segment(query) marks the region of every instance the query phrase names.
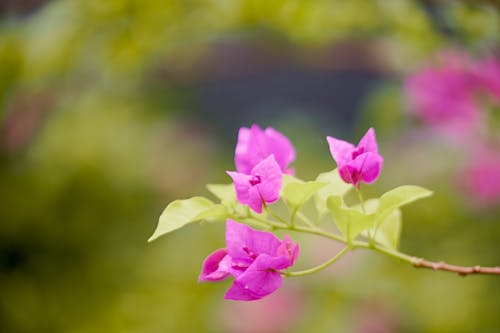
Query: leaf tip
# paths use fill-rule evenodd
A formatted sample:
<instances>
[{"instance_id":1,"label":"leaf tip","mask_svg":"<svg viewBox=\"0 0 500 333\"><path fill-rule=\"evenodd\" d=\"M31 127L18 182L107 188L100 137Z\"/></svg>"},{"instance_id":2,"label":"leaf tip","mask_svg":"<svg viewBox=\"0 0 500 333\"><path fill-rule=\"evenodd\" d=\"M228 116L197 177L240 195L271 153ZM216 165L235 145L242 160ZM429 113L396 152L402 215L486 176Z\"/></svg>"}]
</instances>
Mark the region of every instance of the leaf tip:
<instances>
[{"instance_id":1,"label":"leaf tip","mask_svg":"<svg viewBox=\"0 0 500 333\"><path fill-rule=\"evenodd\" d=\"M154 233L148 238L147 242L150 243L158 238L158 235L155 233Z\"/></svg>"}]
</instances>

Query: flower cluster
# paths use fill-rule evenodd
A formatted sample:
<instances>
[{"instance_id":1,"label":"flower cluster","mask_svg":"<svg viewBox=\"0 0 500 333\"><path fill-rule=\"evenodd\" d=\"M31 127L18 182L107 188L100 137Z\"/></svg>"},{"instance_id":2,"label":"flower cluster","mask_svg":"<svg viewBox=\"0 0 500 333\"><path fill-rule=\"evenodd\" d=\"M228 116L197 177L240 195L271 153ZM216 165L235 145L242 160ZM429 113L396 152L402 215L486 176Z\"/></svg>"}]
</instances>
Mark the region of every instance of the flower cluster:
<instances>
[{"instance_id":1,"label":"flower cluster","mask_svg":"<svg viewBox=\"0 0 500 333\"><path fill-rule=\"evenodd\" d=\"M495 121L489 121L486 106L500 107L500 60L491 57L475 60L462 53L445 53L442 58L443 64L425 69L408 77L405 83L405 87L408 98L414 112L427 124L450 139L460 150L463 155L463 162L465 166L462 171L458 173L458 181L467 194L472 194L470 201L481 205L485 204L493 206L500 198L500 170L498 166L500 151L495 144L499 139L497 129L486 129L495 125Z\"/></svg>"},{"instance_id":2,"label":"flower cluster","mask_svg":"<svg viewBox=\"0 0 500 333\"><path fill-rule=\"evenodd\" d=\"M384 159L379 153L374 129L370 128L357 145L332 137L326 138L331 154L337 165L337 169L321 174L314 181L303 181L295 177L282 175L292 173L289 164L295 159L295 151L289 140L282 134L271 128L263 130L256 124L249 128L240 129L235 155L236 171L227 171L234 184L213 184L207 188L219 199L220 203L198 196L183 200L175 200L166 207L150 240L180 228L192 222L205 221L226 221L225 247L214 251L204 260L199 278L200 282L220 281L232 276L233 282L225 295L225 299L243 301L259 300L273 293L281 286L283 277L294 277L312 274L324 269L338 260L351 250L357 248L370 249L416 266L454 272L461 275L476 274L500 274L500 267L467 267L433 262L422 259L416 262L415 257L397 251L402 223L400 207L420 199L430 196L432 192L419 186L405 185L392 189L371 202L378 203L365 210L360 183L372 183L379 177ZM291 271L299 255L299 246L287 234L281 240L268 230L284 230L320 236L345 244L329 261L308 269ZM330 212L339 232L332 232L323 228L305 212L304 205L313 199L316 218ZM470 171L488 174L487 178L481 180L481 186L488 182L488 177L494 177L499 160L495 159L489 162L487 170ZM358 190L360 205L349 205L344 199L353 186ZM273 207L266 205L280 200L289 209L286 218L273 211ZM488 197L499 190L495 185L483 193ZM267 230L255 230L247 225L257 225ZM465 184L474 187L477 183ZM282 179L287 179L284 186ZM343 185L342 181L350 185Z\"/></svg>"},{"instance_id":3,"label":"flower cluster","mask_svg":"<svg viewBox=\"0 0 500 333\"><path fill-rule=\"evenodd\" d=\"M286 235L282 242L270 232L254 230L247 226L227 218L226 223L226 248L216 250L205 259L199 281L219 281L233 275L235 281L225 295L225 299L248 301L260 299L270 294L279 288L282 280L281 271L293 265L299 253L299 247ZM262 129L254 124L251 128L243 128L239 130L238 141L235 151L235 159L236 171L226 171L233 181L237 200L257 213L261 214L264 205L277 201L280 196L283 174L292 174L289 164L295 159L295 151L290 141L282 134L271 128ZM379 154L374 131L371 127L356 147L348 142L327 136L330 151L338 166L339 174L344 181L358 187L361 181L368 183L375 181L381 170L383 159Z\"/></svg>"},{"instance_id":4,"label":"flower cluster","mask_svg":"<svg viewBox=\"0 0 500 333\"><path fill-rule=\"evenodd\" d=\"M235 152L235 159L236 171L227 171L233 180L238 200L241 204L246 204L253 210L258 213L262 212L263 203L272 203L278 200L282 184L282 173L293 174L293 170L288 168L289 164L295 159L295 151L290 141L282 134L270 127L263 130L257 125L254 125L250 128L240 128L238 135L238 141Z\"/></svg>"},{"instance_id":5,"label":"flower cluster","mask_svg":"<svg viewBox=\"0 0 500 333\"><path fill-rule=\"evenodd\" d=\"M465 166L459 174L459 183L465 191L465 193L473 193L472 200L474 205L483 206L494 206L500 202L500 153L490 148L481 148L475 153L473 158L467 161Z\"/></svg>"},{"instance_id":6,"label":"flower cluster","mask_svg":"<svg viewBox=\"0 0 500 333\"><path fill-rule=\"evenodd\" d=\"M328 136L327 139L331 154L337 164L339 173L342 179L347 183L353 184L355 186L359 186L360 182L371 183L376 180L380 173L383 162L382 156L378 153L378 149L374 129L371 127L360 141L356 147L348 142Z\"/></svg>"},{"instance_id":7,"label":"flower cluster","mask_svg":"<svg viewBox=\"0 0 500 333\"><path fill-rule=\"evenodd\" d=\"M457 53L448 53L443 56L443 65L427 68L408 77L405 83L406 92L410 103L417 115L428 124L435 126L454 124L459 125L461 129L473 126L479 119L478 115L480 107L476 100L479 94L487 95L497 102L500 102L500 61L490 57L475 61L463 54Z\"/></svg>"},{"instance_id":8,"label":"flower cluster","mask_svg":"<svg viewBox=\"0 0 500 333\"><path fill-rule=\"evenodd\" d=\"M231 287L225 295L226 299L249 301L260 299L272 293L280 287L282 279L279 271L283 270L293 265L299 253L299 247L286 235L282 242L270 232L254 230L247 226L228 219L226 223L226 248L217 250L211 254L205 259L199 279L201 281L218 281L232 275L235 279Z\"/></svg>"},{"instance_id":9,"label":"flower cluster","mask_svg":"<svg viewBox=\"0 0 500 333\"><path fill-rule=\"evenodd\" d=\"M238 202L250 207L254 212L261 213L264 204L277 202L282 185L282 175L292 173L288 166L295 158L295 151L290 141L282 134L270 127L263 131L258 125L254 125L250 128L243 128L239 129L238 141L235 151L235 163L237 171L226 171L233 180ZM370 128L356 147L348 142L328 136L327 140L331 154L337 164L339 174L346 183L359 187L361 181L368 184L374 182L379 175L383 164L383 159L378 150L374 129Z\"/></svg>"},{"instance_id":10,"label":"flower cluster","mask_svg":"<svg viewBox=\"0 0 500 333\"><path fill-rule=\"evenodd\" d=\"M279 199L279 193L282 186L282 174L278 164L275 160L274 155L270 155L252 168L249 174L231 171L227 171L233 180L238 201L243 204L247 204L251 209L258 213L262 212L263 203L273 203Z\"/></svg>"},{"instance_id":11,"label":"flower cluster","mask_svg":"<svg viewBox=\"0 0 500 333\"><path fill-rule=\"evenodd\" d=\"M237 172L248 174L252 171L254 167L269 156L273 155L276 162L279 166L280 170L284 173L293 175L294 171L288 167L295 159L295 150L290 140L281 133L270 127L263 130L257 125L253 124L250 128L243 127L239 129L238 136L238 142L236 147L234 160Z\"/></svg>"}]
</instances>

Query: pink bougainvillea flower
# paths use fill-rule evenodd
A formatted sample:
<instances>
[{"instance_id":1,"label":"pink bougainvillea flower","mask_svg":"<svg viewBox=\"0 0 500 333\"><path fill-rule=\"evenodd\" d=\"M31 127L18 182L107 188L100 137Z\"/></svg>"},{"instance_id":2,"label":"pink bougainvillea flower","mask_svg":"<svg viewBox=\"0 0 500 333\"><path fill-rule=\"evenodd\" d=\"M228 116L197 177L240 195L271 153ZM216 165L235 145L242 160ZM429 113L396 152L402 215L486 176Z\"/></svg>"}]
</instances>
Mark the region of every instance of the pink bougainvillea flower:
<instances>
[{"instance_id":1,"label":"pink bougainvillea flower","mask_svg":"<svg viewBox=\"0 0 500 333\"><path fill-rule=\"evenodd\" d=\"M356 147L348 142L327 136L327 139L332 156L337 164L340 177L347 183L350 183L358 187L360 182L371 183L376 180L380 173L383 162L383 157L379 154L374 129L370 128Z\"/></svg>"},{"instance_id":2,"label":"pink bougainvillea flower","mask_svg":"<svg viewBox=\"0 0 500 333\"><path fill-rule=\"evenodd\" d=\"M275 159L283 173L293 174L293 169L288 169L288 165L295 160L295 151L289 139L279 132L270 127L263 130L257 125L253 124L251 128L241 127L238 134L238 140L235 152L235 162L236 170L241 173L249 174L255 166L270 155L273 154Z\"/></svg>"},{"instance_id":3,"label":"pink bougainvillea flower","mask_svg":"<svg viewBox=\"0 0 500 333\"><path fill-rule=\"evenodd\" d=\"M480 60L474 59L459 51L444 52L438 57L439 61L437 66L427 68L408 77L405 82L405 90L411 111L433 129L450 138L458 145L466 145L485 126L484 109L493 103L497 105L500 101L500 61L491 55Z\"/></svg>"},{"instance_id":4,"label":"pink bougainvillea flower","mask_svg":"<svg viewBox=\"0 0 500 333\"><path fill-rule=\"evenodd\" d=\"M490 96L494 98L496 102L500 101L500 61L492 56L478 60L472 59L462 52L458 51L441 53L439 64L416 73L408 77L405 82L405 88L412 111L425 122L430 125L457 135L462 137L465 131L471 131L481 121L480 114L482 106L478 101L478 97Z\"/></svg>"},{"instance_id":5,"label":"pink bougainvillea flower","mask_svg":"<svg viewBox=\"0 0 500 333\"><path fill-rule=\"evenodd\" d=\"M273 154L272 154L260 162L252 168L249 174L231 171L226 171L233 180L237 198L240 203L249 205L248 206L253 210L258 213L262 212L263 203L273 203L279 199L279 195L282 185L282 172Z\"/></svg>"},{"instance_id":6,"label":"pink bougainvillea flower","mask_svg":"<svg viewBox=\"0 0 500 333\"><path fill-rule=\"evenodd\" d=\"M488 206L500 203L500 153L492 149L480 149L464 168L460 174L460 182L463 188L472 199L472 202L481 206Z\"/></svg>"},{"instance_id":7,"label":"pink bougainvillea flower","mask_svg":"<svg viewBox=\"0 0 500 333\"><path fill-rule=\"evenodd\" d=\"M433 68L424 70L408 77L405 83L405 89L411 106L416 115L428 124L434 126L449 125L449 123L466 124L473 125L477 117L478 111L477 107L474 101L473 94L477 82L471 74L463 68L456 65L442 68Z\"/></svg>"},{"instance_id":8,"label":"pink bougainvillea flower","mask_svg":"<svg viewBox=\"0 0 500 333\"><path fill-rule=\"evenodd\" d=\"M500 60L496 59L493 57L488 57L478 62L474 67L475 67L473 71L481 88L488 92L491 95L495 97L497 101L500 101Z\"/></svg>"},{"instance_id":9,"label":"pink bougainvillea flower","mask_svg":"<svg viewBox=\"0 0 500 333\"><path fill-rule=\"evenodd\" d=\"M288 284L283 286L274 293L256 302L225 302L220 308L218 319L223 329L220 331L235 333L278 333L293 332L295 327L299 324L306 307L301 290L291 284Z\"/></svg>"},{"instance_id":10,"label":"pink bougainvillea flower","mask_svg":"<svg viewBox=\"0 0 500 333\"><path fill-rule=\"evenodd\" d=\"M226 248L216 250L205 259L198 281L221 281L230 275L234 277L234 283L226 293L225 299L247 301L258 300L272 293L281 286L282 278L279 271L288 268L294 264L299 253L299 248L287 235L282 242L270 232L254 230L247 226L228 219L226 223Z\"/></svg>"}]
</instances>

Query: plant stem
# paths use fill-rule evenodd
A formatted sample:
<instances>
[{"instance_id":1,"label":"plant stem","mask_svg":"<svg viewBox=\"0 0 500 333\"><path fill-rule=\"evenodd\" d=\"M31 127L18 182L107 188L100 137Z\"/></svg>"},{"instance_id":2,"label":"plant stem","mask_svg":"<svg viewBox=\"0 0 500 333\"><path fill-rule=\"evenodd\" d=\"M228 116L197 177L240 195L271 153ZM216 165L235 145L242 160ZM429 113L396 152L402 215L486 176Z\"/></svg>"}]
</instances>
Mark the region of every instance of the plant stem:
<instances>
[{"instance_id":1,"label":"plant stem","mask_svg":"<svg viewBox=\"0 0 500 333\"><path fill-rule=\"evenodd\" d=\"M442 261L438 262L434 262L424 259L402 253L401 252L385 248L378 245L367 244L363 242L357 242L354 247L370 248L380 253L411 264L417 268L423 268L453 272L459 275L464 276L472 274L485 274L500 275L500 267L482 267L478 265L474 266L461 266L449 264Z\"/></svg>"},{"instance_id":2,"label":"plant stem","mask_svg":"<svg viewBox=\"0 0 500 333\"><path fill-rule=\"evenodd\" d=\"M461 266L449 264L442 261L438 262L434 262L381 246L372 241L371 243L363 241L353 241L349 244L353 249L360 248L372 250L393 258L410 264L417 268L424 268L452 272L462 276L473 274L483 274L500 275L500 267L482 267L478 265L474 266ZM248 216L230 216L231 219L240 220L252 219L275 229L288 230L316 235L337 241L344 244L348 245L347 240L341 236L324 230L317 227L309 227L290 225L284 223L272 221L252 214ZM282 273L286 276L297 276L310 274L326 267L334 262L350 248L346 247L333 258L323 264L308 270L290 273Z\"/></svg>"},{"instance_id":3,"label":"plant stem","mask_svg":"<svg viewBox=\"0 0 500 333\"><path fill-rule=\"evenodd\" d=\"M287 224L287 222L286 220L282 218L271 210L268 205L264 203L263 206L266 212L272 217L278 221L282 223Z\"/></svg>"},{"instance_id":4,"label":"plant stem","mask_svg":"<svg viewBox=\"0 0 500 333\"><path fill-rule=\"evenodd\" d=\"M298 209L298 207L296 208L294 208L291 213L290 222L290 226L293 227L295 226L295 220Z\"/></svg>"},{"instance_id":5,"label":"plant stem","mask_svg":"<svg viewBox=\"0 0 500 333\"><path fill-rule=\"evenodd\" d=\"M353 241L351 245L353 249L358 248L370 249L385 255L408 263L417 268L423 268L453 272L463 276L471 274L485 274L500 275L500 267L490 267L472 266L470 267L454 265L443 262L434 262L413 256L394 250L386 248L374 243L370 243L362 241ZM342 243L347 244L347 240L340 236L317 228L312 229L307 227L296 226L292 228L290 227L282 228L277 226L277 229L285 229L317 235L337 241Z\"/></svg>"},{"instance_id":6,"label":"plant stem","mask_svg":"<svg viewBox=\"0 0 500 333\"><path fill-rule=\"evenodd\" d=\"M366 212L364 204L364 199L362 195L361 189L360 188L360 184L359 186L355 186L355 187L358 197L362 211L366 214Z\"/></svg>"},{"instance_id":7,"label":"plant stem","mask_svg":"<svg viewBox=\"0 0 500 333\"><path fill-rule=\"evenodd\" d=\"M277 227L277 229L288 230L313 234L317 235L337 241L342 243L347 244L347 241L341 236L336 234L330 233L319 228L311 228L307 227L297 226L289 227L291 226L287 226L283 228L281 227Z\"/></svg>"},{"instance_id":8,"label":"plant stem","mask_svg":"<svg viewBox=\"0 0 500 333\"><path fill-rule=\"evenodd\" d=\"M229 218L238 221L250 220L254 220L253 222L257 221L259 224L263 224L263 225L272 227L276 229L288 229L288 225L287 225L283 223L272 221L251 213L247 216L230 215Z\"/></svg>"},{"instance_id":9,"label":"plant stem","mask_svg":"<svg viewBox=\"0 0 500 333\"><path fill-rule=\"evenodd\" d=\"M297 212L297 216L306 224L310 227L313 228L317 227L316 226L309 218L302 213L301 212Z\"/></svg>"},{"instance_id":10,"label":"plant stem","mask_svg":"<svg viewBox=\"0 0 500 333\"><path fill-rule=\"evenodd\" d=\"M362 211L365 215L367 213L365 207L364 203L364 199L361 190L361 183L356 186L355 187L358 197ZM375 244L375 237L377 230L378 226L374 226L374 230L367 230L368 238L370 244Z\"/></svg>"},{"instance_id":11,"label":"plant stem","mask_svg":"<svg viewBox=\"0 0 500 333\"><path fill-rule=\"evenodd\" d=\"M300 271L292 272L286 272L282 274L285 276L290 277L294 277L308 275L317 272L326 268L335 262L343 256L348 251L348 247L344 247L341 251L337 253L334 257L324 263L314 267L310 269Z\"/></svg>"}]
</instances>

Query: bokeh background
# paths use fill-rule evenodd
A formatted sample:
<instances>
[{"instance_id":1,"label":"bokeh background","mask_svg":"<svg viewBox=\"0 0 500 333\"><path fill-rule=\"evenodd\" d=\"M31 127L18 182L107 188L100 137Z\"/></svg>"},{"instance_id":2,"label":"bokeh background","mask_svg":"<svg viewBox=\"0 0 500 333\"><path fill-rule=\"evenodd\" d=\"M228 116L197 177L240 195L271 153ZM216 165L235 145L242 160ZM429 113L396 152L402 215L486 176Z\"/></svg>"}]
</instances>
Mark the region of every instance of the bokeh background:
<instances>
[{"instance_id":1,"label":"bokeh background","mask_svg":"<svg viewBox=\"0 0 500 333\"><path fill-rule=\"evenodd\" d=\"M500 279L489 276L460 277L447 273L421 270L369 252L356 252L319 274L285 281L280 291L262 302L244 303L223 301L223 293L230 283L200 284L196 280L205 255L224 245L224 224L192 225L147 244L165 205L175 199L207 194L206 183L230 183L224 171L234 169L232 162L238 127L255 123L276 128L289 137L297 149L296 174L305 180L335 167L326 145L326 134L356 142L369 126L375 127L385 163L379 182L366 188L368 198L402 184L419 184L435 191L434 197L405 208L401 250L431 259L466 265L500 265L500 194L493 189L485 194L471 185L478 173L467 172L467 163L477 159L459 138L428 124L411 111L403 84L408 76L436 63L447 52L478 59L497 57L500 38L499 3L494 1L276 0L52 0L0 0L0 331L8 333L42 332L237 332L348 332L359 333L406 332L500 332ZM482 98L480 111L484 129L475 136L488 143L490 151L500 151L498 99ZM319 239L293 235L301 244L300 267L309 267L331 256L337 245ZM490 168L486 186L500 182L497 165Z\"/></svg>"}]
</instances>

